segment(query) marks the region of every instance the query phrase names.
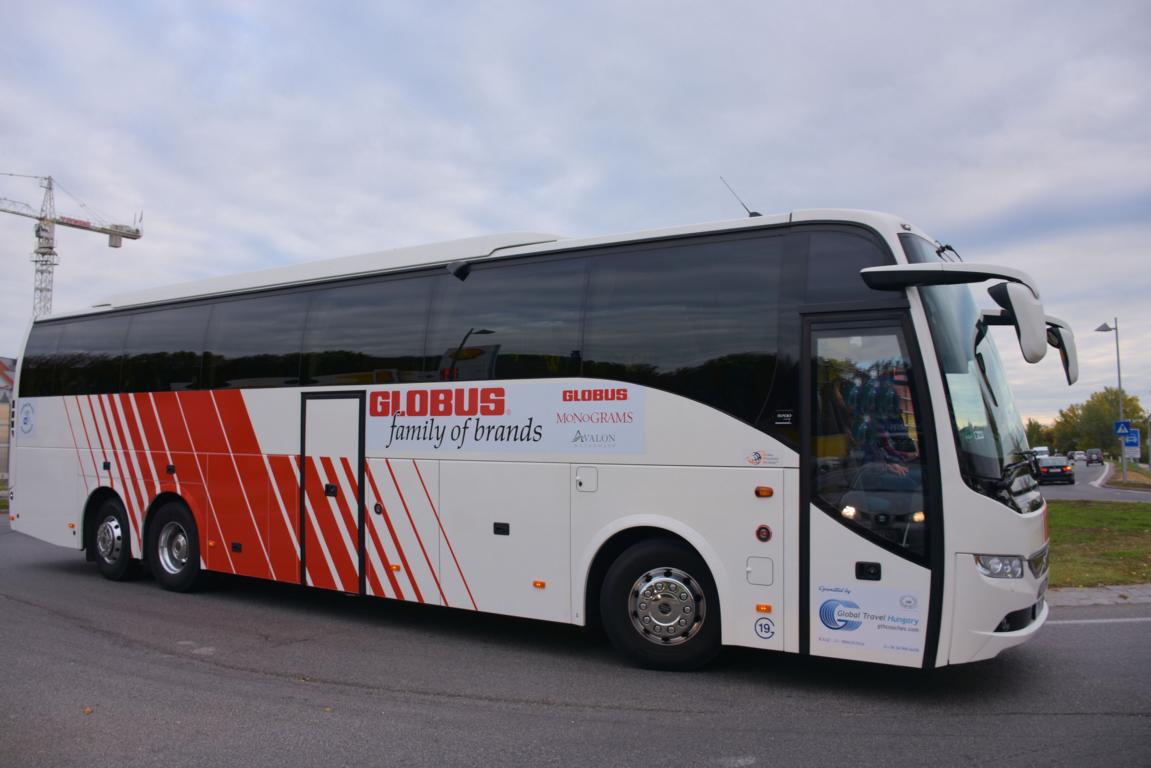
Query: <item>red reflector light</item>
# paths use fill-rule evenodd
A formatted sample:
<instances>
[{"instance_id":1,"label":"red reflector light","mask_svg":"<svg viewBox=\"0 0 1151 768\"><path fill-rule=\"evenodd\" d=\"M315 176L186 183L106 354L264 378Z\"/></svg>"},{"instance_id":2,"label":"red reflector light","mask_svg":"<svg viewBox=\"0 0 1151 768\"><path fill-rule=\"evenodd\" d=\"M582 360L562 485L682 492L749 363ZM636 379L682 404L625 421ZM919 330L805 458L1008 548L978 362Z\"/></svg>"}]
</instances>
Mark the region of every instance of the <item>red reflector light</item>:
<instances>
[{"instance_id":1,"label":"red reflector light","mask_svg":"<svg viewBox=\"0 0 1151 768\"><path fill-rule=\"evenodd\" d=\"M1050 471L1046 468L1041 468L1041 473L1047 473Z\"/></svg>"}]
</instances>

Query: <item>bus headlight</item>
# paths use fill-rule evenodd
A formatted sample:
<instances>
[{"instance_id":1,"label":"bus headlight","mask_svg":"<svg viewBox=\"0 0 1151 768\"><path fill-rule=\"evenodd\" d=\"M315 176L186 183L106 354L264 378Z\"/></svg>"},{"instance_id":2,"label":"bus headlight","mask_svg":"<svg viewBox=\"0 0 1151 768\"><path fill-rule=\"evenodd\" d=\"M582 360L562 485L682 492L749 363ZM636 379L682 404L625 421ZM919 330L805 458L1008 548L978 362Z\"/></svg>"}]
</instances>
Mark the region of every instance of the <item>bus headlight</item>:
<instances>
[{"instance_id":1,"label":"bus headlight","mask_svg":"<svg viewBox=\"0 0 1151 768\"><path fill-rule=\"evenodd\" d=\"M1023 577L1023 558L1016 556L990 555L975 555L975 562L981 574L993 578L1013 578L1017 579Z\"/></svg>"}]
</instances>

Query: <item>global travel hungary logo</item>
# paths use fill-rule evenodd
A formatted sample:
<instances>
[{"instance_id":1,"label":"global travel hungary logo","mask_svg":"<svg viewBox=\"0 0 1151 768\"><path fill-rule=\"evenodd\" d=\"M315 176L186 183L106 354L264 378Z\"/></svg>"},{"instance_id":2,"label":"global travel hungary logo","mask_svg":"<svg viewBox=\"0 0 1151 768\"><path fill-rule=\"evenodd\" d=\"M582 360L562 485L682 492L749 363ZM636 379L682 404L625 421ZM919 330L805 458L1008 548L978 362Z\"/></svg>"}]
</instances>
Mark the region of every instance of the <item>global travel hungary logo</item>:
<instances>
[{"instance_id":1,"label":"global travel hungary logo","mask_svg":"<svg viewBox=\"0 0 1151 768\"><path fill-rule=\"evenodd\" d=\"M828 628L833 630L852 631L859 629L862 625L862 612L857 604L848 600L831 599L826 601L820 606L819 615L821 622Z\"/></svg>"}]
</instances>

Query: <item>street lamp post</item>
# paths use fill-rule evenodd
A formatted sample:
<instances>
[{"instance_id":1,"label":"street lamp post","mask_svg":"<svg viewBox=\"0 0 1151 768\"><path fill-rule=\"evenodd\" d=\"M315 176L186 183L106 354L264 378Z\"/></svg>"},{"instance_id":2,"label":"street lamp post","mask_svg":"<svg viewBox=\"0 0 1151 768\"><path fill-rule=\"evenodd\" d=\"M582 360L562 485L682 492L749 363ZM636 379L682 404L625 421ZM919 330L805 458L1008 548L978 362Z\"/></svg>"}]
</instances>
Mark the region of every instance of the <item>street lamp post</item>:
<instances>
[{"instance_id":1,"label":"street lamp post","mask_svg":"<svg viewBox=\"0 0 1151 768\"><path fill-rule=\"evenodd\" d=\"M1121 374L1121 370L1119 340L1119 330L1117 316L1114 320L1114 326L1110 326L1105 322L1094 330L1100 332L1114 332L1115 336L1117 371L1118 384L1119 392L1119 419L1121 422L1124 418L1124 399ZM1126 453L1124 441L1121 440L1120 451L1122 471L1122 481L1127 482L1127 472Z\"/></svg>"}]
</instances>

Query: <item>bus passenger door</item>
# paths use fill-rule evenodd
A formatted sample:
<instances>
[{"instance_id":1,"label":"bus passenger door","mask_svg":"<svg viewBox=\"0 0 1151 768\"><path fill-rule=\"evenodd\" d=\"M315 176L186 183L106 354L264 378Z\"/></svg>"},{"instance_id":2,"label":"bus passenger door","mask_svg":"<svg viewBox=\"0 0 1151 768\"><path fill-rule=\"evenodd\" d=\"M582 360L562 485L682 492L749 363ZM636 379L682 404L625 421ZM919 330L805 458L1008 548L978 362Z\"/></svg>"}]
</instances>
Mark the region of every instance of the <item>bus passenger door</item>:
<instances>
[{"instance_id":1,"label":"bus passenger door","mask_svg":"<svg viewBox=\"0 0 1151 768\"><path fill-rule=\"evenodd\" d=\"M814 655L918 667L934 657L935 637L928 629L932 603L932 549L928 532L940 523L930 489L935 486L929 442L926 438L918 370L909 343L909 328L899 313L860 313L806 318L804 347L805 413L802 453L801 560L801 645Z\"/></svg>"},{"instance_id":2,"label":"bus passenger door","mask_svg":"<svg viewBox=\"0 0 1151 768\"><path fill-rule=\"evenodd\" d=\"M352 593L363 594L364 466L364 393L328 392L302 394L300 529L303 533L300 539L301 584Z\"/></svg>"}]
</instances>

